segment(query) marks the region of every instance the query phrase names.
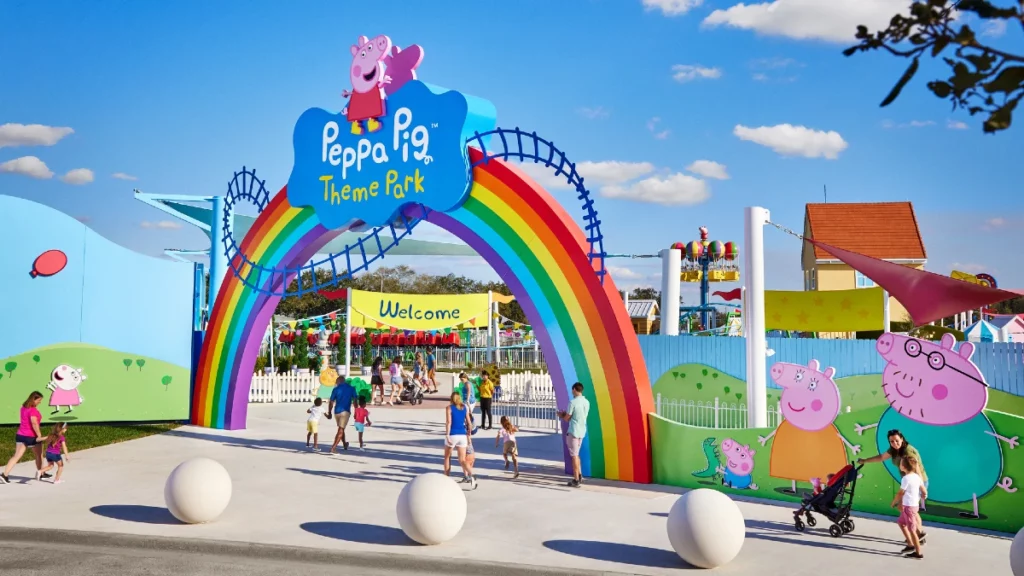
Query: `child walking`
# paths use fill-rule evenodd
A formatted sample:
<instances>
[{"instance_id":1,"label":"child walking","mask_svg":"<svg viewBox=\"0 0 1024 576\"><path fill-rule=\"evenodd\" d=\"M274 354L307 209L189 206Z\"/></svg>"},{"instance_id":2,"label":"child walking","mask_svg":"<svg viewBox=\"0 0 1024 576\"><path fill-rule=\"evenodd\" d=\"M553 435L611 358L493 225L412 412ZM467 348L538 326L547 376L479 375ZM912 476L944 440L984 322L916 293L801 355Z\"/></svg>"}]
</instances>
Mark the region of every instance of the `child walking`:
<instances>
[{"instance_id":1,"label":"child walking","mask_svg":"<svg viewBox=\"0 0 1024 576\"><path fill-rule=\"evenodd\" d=\"M364 442L363 438L364 432L366 426L372 426L372 423L369 418L369 412L366 406L366 401L364 397L359 396L357 406L354 412L354 416L355 422L354 426L358 434L359 446L360 450L364 450Z\"/></svg>"},{"instance_id":2,"label":"child walking","mask_svg":"<svg viewBox=\"0 0 1024 576\"><path fill-rule=\"evenodd\" d=\"M56 484L63 483L62 476L65 461L70 459L68 454L66 440L67 428L66 424L58 423L54 425L50 434L46 440L46 447L45 458L48 464L37 473L37 480L56 465L57 471L51 483Z\"/></svg>"},{"instance_id":3,"label":"child walking","mask_svg":"<svg viewBox=\"0 0 1024 576\"><path fill-rule=\"evenodd\" d=\"M326 416L323 406L323 400L317 397L314 401L314 405L307 410L308 417L306 422L307 428L306 447L311 449L315 452L319 452L318 441L318 427L320 419ZM310 445L310 440L311 436L313 441L312 448Z\"/></svg>"},{"instance_id":4,"label":"child walking","mask_svg":"<svg viewBox=\"0 0 1024 576\"><path fill-rule=\"evenodd\" d=\"M921 468L920 463L915 457L905 456L900 459L899 467L903 475L899 491L892 501L892 507L902 506L898 522L907 543L900 554L906 554L908 558L923 559L921 544L919 534L921 523L918 511L921 501L927 497L927 492L920 472Z\"/></svg>"},{"instance_id":5,"label":"child walking","mask_svg":"<svg viewBox=\"0 0 1024 576\"><path fill-rule=\"evenodd\" d=\"M518 430L511 422L508 416L501 416L500 421L500 428L496 440L496 447L502 442L503 451L502 453L505 465L505 470L509 470L509 461L510 457L514 470L514 479L519 477L517 444L516 439L516 434Z\"/></svg>"}]
</instances>

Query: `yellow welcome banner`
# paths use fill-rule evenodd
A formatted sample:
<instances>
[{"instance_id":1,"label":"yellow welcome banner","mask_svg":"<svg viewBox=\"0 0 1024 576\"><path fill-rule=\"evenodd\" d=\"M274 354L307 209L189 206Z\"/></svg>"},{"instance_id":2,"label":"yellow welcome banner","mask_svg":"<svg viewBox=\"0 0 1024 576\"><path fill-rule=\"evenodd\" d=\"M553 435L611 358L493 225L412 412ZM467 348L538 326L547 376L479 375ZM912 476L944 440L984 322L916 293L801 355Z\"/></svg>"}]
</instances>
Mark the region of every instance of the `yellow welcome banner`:
<instances>
[{"instance_id":1,"label":"yellow welcome banner","mask_svg":"<svg viewBox=\"0 0 1024 576\"><path fill-rule=\"evenodd\" d=\"M352 313L351 326L374 329L388 327L393 327L405 330L427 331L454 327L460 325L486 327L489 318L488 303L488 294L438 295L395 294L350 290Z\"/></svg>"},{"instance_id":2,"label":"yellow welcome banner","mask_svg":"<svg viewBox=\"0 0 1024 576\"><path fill-rule=\"evenodd\" d=\"M831 291L765 291L765 317L767 329L788 330L810 332L848 332L882 330L884 321L884 292L882 288L875 287L862 289Z\"/></svg>"}]
</instances>

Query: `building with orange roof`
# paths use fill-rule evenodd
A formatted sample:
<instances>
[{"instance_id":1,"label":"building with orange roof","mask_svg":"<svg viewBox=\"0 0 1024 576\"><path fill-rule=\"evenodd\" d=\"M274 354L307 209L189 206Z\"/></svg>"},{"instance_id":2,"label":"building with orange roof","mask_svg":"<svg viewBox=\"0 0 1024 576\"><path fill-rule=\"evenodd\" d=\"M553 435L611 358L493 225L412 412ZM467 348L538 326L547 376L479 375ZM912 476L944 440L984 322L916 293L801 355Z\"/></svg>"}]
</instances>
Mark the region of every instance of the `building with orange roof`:
<instances>
[{"instance_id":1,"label":"building with orange roof","mask_svg":"<svg viewBox=\"0 0 1024 576\"><path fill-rule=\"evenodd\" d=\"M927 260L926 251L911 202L881 202L877 203L815 203L806 205L803 233L805 237L839 248L920 270L924 270ZM802 252L802 267L804 278L804 290L843 290L875 287L874 282L818 247L804 242ZM897 300L890 296L890 318L894 321L904 321L907 317L906 308Z\"/></svg>"}]
</instances>

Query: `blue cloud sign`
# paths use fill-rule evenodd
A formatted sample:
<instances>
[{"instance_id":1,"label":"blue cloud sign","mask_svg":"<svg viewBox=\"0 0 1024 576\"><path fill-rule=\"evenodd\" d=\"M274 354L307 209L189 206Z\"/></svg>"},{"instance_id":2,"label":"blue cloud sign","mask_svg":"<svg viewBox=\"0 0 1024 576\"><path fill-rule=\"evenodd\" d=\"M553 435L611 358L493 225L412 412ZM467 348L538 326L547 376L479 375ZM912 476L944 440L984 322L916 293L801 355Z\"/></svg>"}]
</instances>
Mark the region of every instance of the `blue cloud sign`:
<instances>
[{"instance_id":1,"label":"blue cloud sign","mask_svg":"<svg viewBox=\"0 0 1024 576\"><path fill-rule=\"evenodd\" d=\"M382 115L353 120L352 107L361 106L354 93L349 109L338 114L317 108L309 109L301 115L295 127L293 138L295 158L287 189L288 201L295 207L312 206L325 227L340 228L358 219L373 227L393 221L401 207L409 203L421 203L434 210L449 211L465 201L471 185L466 142L474 133L493 130L496 120L496 110L490 101L431 86L417 80L409 80L377 106Z\"/></svg>"}]
</instances>

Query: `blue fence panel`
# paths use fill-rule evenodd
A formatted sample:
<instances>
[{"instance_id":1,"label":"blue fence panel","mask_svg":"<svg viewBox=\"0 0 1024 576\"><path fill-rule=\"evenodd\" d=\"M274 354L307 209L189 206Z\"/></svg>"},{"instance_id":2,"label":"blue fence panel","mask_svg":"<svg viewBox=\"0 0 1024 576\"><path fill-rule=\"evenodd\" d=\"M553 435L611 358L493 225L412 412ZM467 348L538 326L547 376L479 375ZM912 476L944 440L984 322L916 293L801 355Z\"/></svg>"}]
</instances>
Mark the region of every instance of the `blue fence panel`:
<instances>
[{"instance_id":1,"label":"blue fence panel","mask_svg":"<svg viewBox=\"0 0 1024 576\"><path fill-rule=\"evenodd\" d=\"M746 340L740 337L707 337L650 335L638 337L652 383L675 366L688 363L706 364L741 380L746 380ZM876 350L874 340L779 338L767 338L767 348L775 352L767 361L768 368L777 361L805 364L812 359L818 360L823 367L834 366L838 378L882 373L886 363ZM1024 397L1024 343L975 343L976 351L972 358L986 378L991 388ZM777 387L766 373L768 387Z\"/></svg>"}]
</instances>

